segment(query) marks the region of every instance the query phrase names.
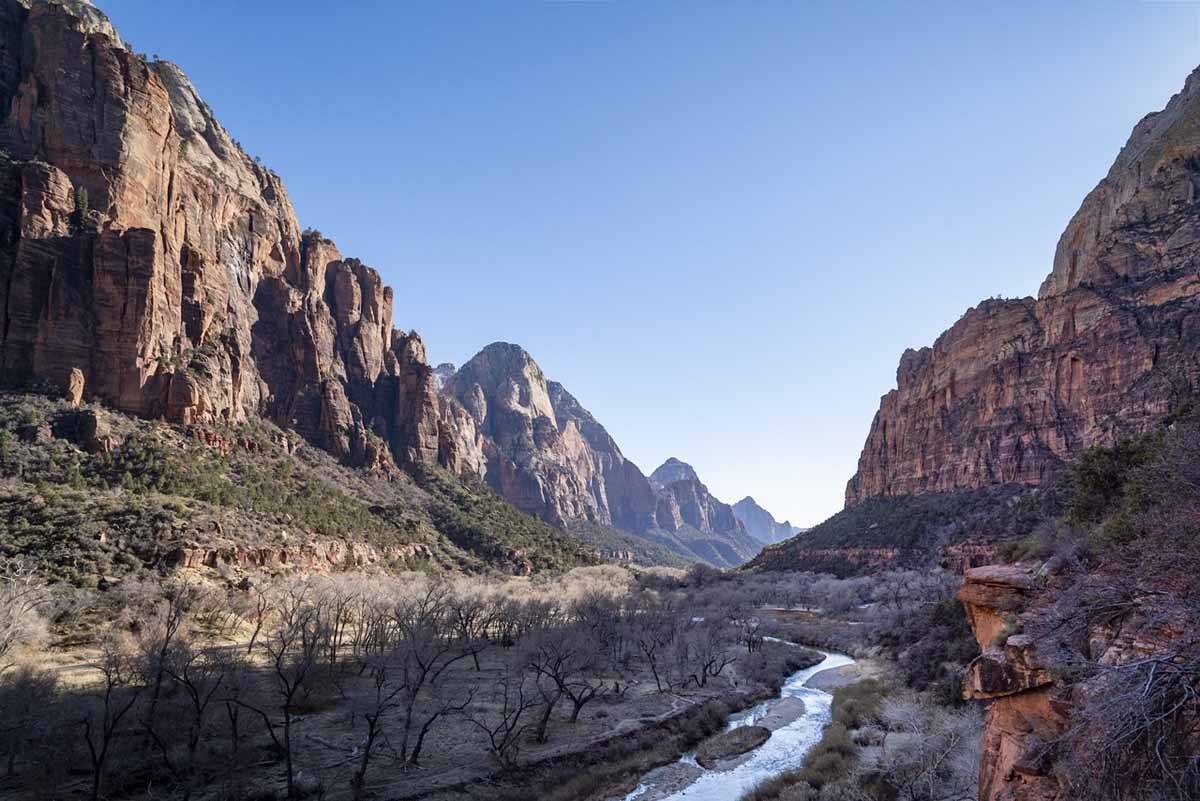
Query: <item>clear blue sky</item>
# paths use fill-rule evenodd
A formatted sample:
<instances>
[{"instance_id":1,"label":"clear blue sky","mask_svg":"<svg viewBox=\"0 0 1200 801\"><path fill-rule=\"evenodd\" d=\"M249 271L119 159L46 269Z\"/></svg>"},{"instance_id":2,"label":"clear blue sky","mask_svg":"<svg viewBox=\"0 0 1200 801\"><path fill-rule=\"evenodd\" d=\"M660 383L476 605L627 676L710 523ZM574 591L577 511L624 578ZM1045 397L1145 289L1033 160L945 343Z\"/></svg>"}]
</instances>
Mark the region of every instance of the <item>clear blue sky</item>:
<instances>
[{"instance_id":1,"label":"clear blue sky","mask_svg":"<svg viewBox=\"0 0 1200 801\"><path fill-rule=\"evenodd\" d=\"M731 502L751 493L778 517L809 525L836 511L881 395L894 386L897 360L904 347L927 345L968 307L988 296L1032 295L1048 271L1057 237L1082 198L1107 169L1134 123L1178 90L1200 55L1200 4L1184 2L1036 3L842 3L619 0L615 2L309 2L305 0L98 0L133 46L181 64L236 138L285 177L302 222L334 238L343 252L375 265L395 288L396 325L422 332L432 361L463 362L488 341L519 342L605 424L628 455L648 472L672 454L692 463L718 496Z\"/></svg>"}]
</instances>

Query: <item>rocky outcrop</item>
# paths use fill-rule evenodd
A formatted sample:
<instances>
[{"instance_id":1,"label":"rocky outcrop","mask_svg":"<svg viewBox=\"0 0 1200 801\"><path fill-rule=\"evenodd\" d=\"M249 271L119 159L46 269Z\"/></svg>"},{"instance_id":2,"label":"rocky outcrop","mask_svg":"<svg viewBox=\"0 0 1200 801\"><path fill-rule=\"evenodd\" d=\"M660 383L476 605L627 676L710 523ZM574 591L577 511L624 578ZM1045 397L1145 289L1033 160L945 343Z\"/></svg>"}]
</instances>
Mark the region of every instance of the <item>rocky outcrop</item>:
<instances>
[{"instance_id":1,"label":"rocky outcrop","mask_svg":"<svg viewBox=\"0 0 1200 801\"><path fill-rule=\"evenodd\" d=\"M1194 73L1165 109L1140 121L1106 178L1090 193L1060 239L1052 270L1037 299L990 300L971 310L930 347L904 352L897 373L897 387L883 398L845 498L849 506L873 496L936 492L1011 483L1033 486L1044 483L1084 447L1110 444L1120 436L1146 430L1200 385L1200 202L1200 74Z\"/></svg>"},{"instance_id":2,"label":"rocky outcrop","mask_svg":"<svg viewBox=\"0 0 1200 801\"><path fill-rule=\"evenodd\" d=\"M148 61L125 48L102 14L88 3L0 0L0 148L0 375L7 386L57 386L73 400L95 400L127 413L191 424L237 422L260 415L294 430L351 463L385 469L394 461L438 463L456 470L482 470L482 443L466 416L441 401L419 337L392 329L393 294L374 270L342 254L317 232L302 234L281 179L245 153L220 124L181 71L170 62Z\"/></svg>"},{"instance_id":3,"label":"rocky outcrop","mask_svg":"<svg viewBox=\"0 0 1200 801\"><path fill-rule=\"evenodd\" d=\"M964 698L987 702L980 768L980 801L1054 801L1059 798L1058 784L1047 764L1047 745L1063 731L1067 721L1066 699L1049 671L1038 663L1031 637L1010 633L1018 627L1019 615L1028 604L1034 581L1032 571L1021 567L991 566L969 569L959 594L983 653L970 665L964 683Z\"/></svg>"},{"instance_id":4,"label":"rocky outcrop","mask_svg":"<svg viewBox=\"0 0 1200 801\"><path fill-rule=\"evenodd\" d=\"M325 541L318 540L301 544L249 546L231 544L209 546L189 545L181 546L166 556L166 562L173 568L190 570L235 568L246 570L275 572L296 571L306 573L324 573L349 569L359 569L387 564L413 564L433 558L433 551L427 546L415 543L377 548L369 544L337 540Z\"/></svg>"},{"instance_id":5,"label":"rocky outcrop","mask_svg":"<svg viewBox=\"0 0 1200 801\"><path fill-rule=\"evenodd\" d=\"M994 543L981 539L974 539L947 546L941 556L940 562L941 566L955 573L962 575L971 568L989 565L997 561L997 547Z\"/></svg>"},{"instance_id":6,"label":"rocky outcrop","mask_svg":"<svg viewBox=\"0 0 1200 801\"><path fill-rule=\"evenodd\" d=\"M1169 726L1150 734L1149 722L1160 709L1175 703L1172 683L1195 665L1194 580L1190 570L1169 569L1139 575L1138 559L1127 557L1084 574L1068 570L1054 575L1047 566L987 566L968 569L958 596L965 608L982 653L967 669L963 687L964 698L986 703L979 785L981 801L1061 801L1097 797L1097 787L1104 787L1104 798L1158 798L1153 777L1163 778L1157 767L1168 764L1183 790L1176 797L1192 797L1187 789L1197 776L1181 769L1198 747L1195 705L1180 702ZM1133 766L1114 775L1103 772L1123 763L1151 767L1141 776ZM1195 680L1188 678L1184 698L1193 697Z\"/></svg>"},{"instance_id":7,"label":"rocky outcrop","mask_svg":"<svg viewBox=\"0 0 1200 801\"><path fill-rule=\"evenodd\" d=\"M773 544L789 538L801 532L789 522L791 521L777 522L771 514L757 503L752 497L748 496L732 505L734 514L742 523L750 535L764 544Z\"/></svg>"}]
</instances>

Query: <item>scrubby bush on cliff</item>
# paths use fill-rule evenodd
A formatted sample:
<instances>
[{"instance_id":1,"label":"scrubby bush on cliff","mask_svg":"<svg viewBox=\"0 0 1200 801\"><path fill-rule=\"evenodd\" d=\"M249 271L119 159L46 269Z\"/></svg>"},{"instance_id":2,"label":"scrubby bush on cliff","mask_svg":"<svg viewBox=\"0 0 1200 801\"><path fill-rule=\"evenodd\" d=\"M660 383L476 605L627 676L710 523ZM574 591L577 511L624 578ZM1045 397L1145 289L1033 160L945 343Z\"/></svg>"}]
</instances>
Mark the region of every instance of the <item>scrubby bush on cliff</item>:
<instances>
[{"instance_id":1,"label":"scrubby bush on cliff","mask_svg":"<svg viewBox=\"0 0 1200 801\"><path fill-rule=\"evenodd\" d=\"M1024 626L1038 644L1038 656L1078 701L1064 733L1033 756L1044 761L1075 796L1107 801L1146 799L1178 801L1200 797L1200 642L1195 625L1200 616L1200 437L1200 424L1190 413L1171 421L1159 431L1111 448L1091 450L1072 471L1072 496L1066 521L1088 540L1088 548L1076 558L1046 565L1046 584Z\"/></svg>"}]
</instances>

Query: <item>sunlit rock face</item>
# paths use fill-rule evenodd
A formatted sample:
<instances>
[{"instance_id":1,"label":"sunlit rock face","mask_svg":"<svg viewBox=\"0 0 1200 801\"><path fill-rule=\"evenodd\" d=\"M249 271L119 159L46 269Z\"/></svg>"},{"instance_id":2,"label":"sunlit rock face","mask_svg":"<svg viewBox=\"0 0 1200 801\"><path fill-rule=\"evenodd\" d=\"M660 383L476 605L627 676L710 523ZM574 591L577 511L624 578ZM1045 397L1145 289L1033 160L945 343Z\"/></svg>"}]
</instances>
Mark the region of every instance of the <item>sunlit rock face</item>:
<instances>
[{"instance_id":1,"label":"sunlit rock face","mask_svg":"<svg viewBox=\"0 0 1200 801\"><path fill-rule=\"evenodd\" d=\"M6 386L58 386L126 412L184 423L240 422L259 415L291 428L350 462L386 470L394 462L421 461L478 473L482 468L482 445L469 417L441 400L419 336L393 330L393 292L373 269L343 255L317 232L302 233L280 177L247 155L220 124L180 69L167 62L146 60L125 47L103 14L86 2L53 3L0 0L0 108L5 109L0 138L0 370Z\"/></svg>"},{"instance_id":2,"label":"sunlit rock face","mask_svg":"<svg viewBox=\"0 0 1200 801\"><path fill-rule=\"evenodd\" d=\"M455 372L443 378L443 391L465 409L477 429L486 439L487 479L503 496L519 508L561 526L579 519L638 533L645 532L654 525L654 497L648 481L636 466L625 458L611 436L579 402L559 384L548 380L532 357L517 345L493 342Z\"/></svg>"},{"instance_id":3,"label":"sunlit rock face","mask_svg":"<svg viewBox=\"0 0 1200 801\"><path fill-rule=\"evenodd\" d=\"M1008 483L1035 486L1047 481L1067 459L1088 446L1110 444L1120 436L1145 430L1196 389L1200 378L1200 213L1200 76L1195 72L1163 111L1148 116L1138 124L1106 177L1089 194L1061 237L1052 269L1037 298L986 301L967 313L930 347L904 352L897 371L897 387L884 396L846 494L847 506L873 496L944 491Z\"/></svg>"}]
</instances>

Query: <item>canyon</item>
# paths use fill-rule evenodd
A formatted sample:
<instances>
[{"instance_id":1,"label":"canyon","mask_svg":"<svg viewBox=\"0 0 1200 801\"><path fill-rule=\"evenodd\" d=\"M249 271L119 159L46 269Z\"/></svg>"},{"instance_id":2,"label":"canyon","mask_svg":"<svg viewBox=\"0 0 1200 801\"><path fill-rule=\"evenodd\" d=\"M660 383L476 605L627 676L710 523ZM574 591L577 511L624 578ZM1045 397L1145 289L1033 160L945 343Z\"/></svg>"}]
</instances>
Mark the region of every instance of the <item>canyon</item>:
<instances>
[{"instance_id":1,"label":"canyon","mask_svg":"<svg viewBox=\"0 0 1200 801\"><path fill-rule=\"evenodd\" d=\"M430 466L484 481L517 508L564 530L585 526L615 529L687 559L734 566L756 554L758 545L725 505L711 498L698 480L657 490L587 410L562 386L549 380L525 350L503 342L487 346L461 368L429 366L421 336L396 326L396 310L420 300L397 295L375 269L345 255L316 229L302 230L282 180L233 140L177 65L133 53L91 3L4 2L0 6L0 156L0 382L10 389L58 392L120 412L198 429L212 429L261 419L297 433L346 464L385 477Z\"/></svg>"},{"instance_id":2,"label":"canyon","mask_svg":"<svg viewBox=\"0 0 1200 801\"><path fill-rule=\"evenodd\" d=\"M1195 620L1179 613L1195 575L1159 590L1160 566L1127 579L1109 564L1078 566L1060 553L1003 566L1006 548L1067 519L1062 478L1083 453L1163 428L1164 420L1186 411L1200 378L1200 70L1165 107L1139 122L1113 165L1068 224L1037 297L988 300L969 310L930 346L902 353L894 388L882 398L838 515L807 532L777 520L749 496L731 505L715 497L692 466L674 456L646 475L588 409L519 345L494 341L461 365L430 365L422 336L398 323L420 301L298 220L281 178L244 152L176 65L134 53L91 3L0 0L0 380L4 388L3 510L17 550L50 552L56 580L103 589L152 570L206 572L241 587L254 571L335 575L352 569L514 575L532 586L537 573L618 570L596 562L749 568L728 581L788 570L853 575L941 567L964 577L958 597L982 653L967 669L962 696L986 706L980 785L981 801L1066 801L1075 789L1079 745L1051 748L1093 725L1084 711L1108 686L1095 675L1075 675L1080 662L1117 671L1166 653L1188 637ZM711 622L687 609L630 606L626 622L646 623L663 613L695 655L725 609L700 569L686 591L712 605ZM1072 594L1093 584L1118 586L1119 612L1092 620L1094 597ZM581 618L600 629L609 608L579 602ZM1076 640L1055 639L1067 620L1078 627Z\"/></svg>"}]
</instances>

